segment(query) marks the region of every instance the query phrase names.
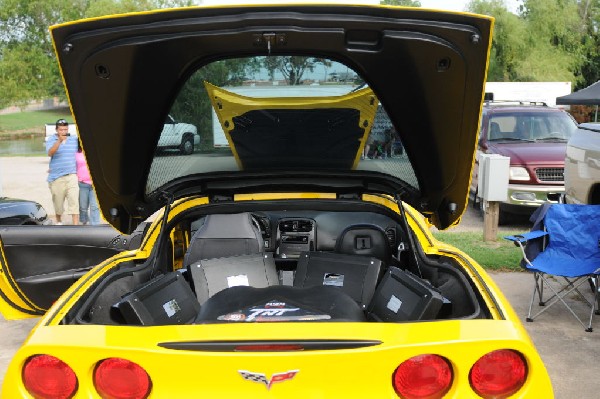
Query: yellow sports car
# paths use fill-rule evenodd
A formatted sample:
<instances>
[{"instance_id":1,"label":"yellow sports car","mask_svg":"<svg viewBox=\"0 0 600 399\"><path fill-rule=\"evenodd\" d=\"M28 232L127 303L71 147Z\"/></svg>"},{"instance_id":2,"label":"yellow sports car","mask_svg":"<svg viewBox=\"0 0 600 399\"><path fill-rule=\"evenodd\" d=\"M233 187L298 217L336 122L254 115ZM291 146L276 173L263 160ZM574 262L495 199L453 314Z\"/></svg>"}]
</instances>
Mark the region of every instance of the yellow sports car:
<instances>
[{"instance_id":1,"label":"yellow sports car","mask_svg":"<svg viewBox=\"0 0 600 399\"><path fill-rule=\"evenodd\" d=\"M180 9L85 20L52 27L51 34L103 215L112 226L61 226L2 229L1 310L7 319L44 315L10 364L2 390L2 398L352 398L552 398L551 383L541 359L508 302L484 270L467 255L433 238L430 225L443 229L458 222L466 206L484 88L493 19L483 16L408 8L328 5L266 6ZM174 134L163 126L169 114L183 125L195 125L201 140L191 155L158 147L162 134Z\"/></svg>"}]
</instances>

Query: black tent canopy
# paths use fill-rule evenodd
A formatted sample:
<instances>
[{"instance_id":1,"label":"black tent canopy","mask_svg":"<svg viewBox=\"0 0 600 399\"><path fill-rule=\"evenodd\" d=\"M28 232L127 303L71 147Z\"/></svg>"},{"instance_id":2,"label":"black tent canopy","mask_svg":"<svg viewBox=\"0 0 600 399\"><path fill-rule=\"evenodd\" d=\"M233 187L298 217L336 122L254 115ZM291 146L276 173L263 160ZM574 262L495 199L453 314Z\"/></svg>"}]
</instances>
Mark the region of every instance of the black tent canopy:
<instances>
[{"instance_id":1,"label":"black tent canopy","mask_svg":"<svg viewBox=\"0 0 600 399\"><path fill-rule=\"evenodd\" d=\"M556 105L600 105L600 81L599 81L583 89L573 93L563 96L556 98Z\"/></svg>"},{"instance_id":2,"label":"black tent canopy","mask_svg":"<svg viewBox=\"0 0 600 399\"><path fill-rule=\"evenodd\" d=\"M599 81L585 88L571 94L559 97L556 98L556 105L595 105L596 107L595 115L594 120L597 121L598 119L598 106L600 103L600 81Z\"/></svg>"}]
</instances>

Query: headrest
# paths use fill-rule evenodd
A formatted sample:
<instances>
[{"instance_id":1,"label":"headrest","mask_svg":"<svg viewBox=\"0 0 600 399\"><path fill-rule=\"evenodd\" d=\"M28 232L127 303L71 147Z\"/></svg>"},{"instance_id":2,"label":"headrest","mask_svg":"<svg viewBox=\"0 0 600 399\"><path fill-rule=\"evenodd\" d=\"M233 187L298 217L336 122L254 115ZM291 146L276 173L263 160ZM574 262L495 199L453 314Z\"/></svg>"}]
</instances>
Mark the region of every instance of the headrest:
<instances>
[{"instance_id":1,"label":"headrest","mask_svg":"<svg viewBox=\"0 0 600 399\"><path fill-rule=\"evenodd\" d=\"M384 230L379 226L368 224L359 224L347 227L341 234L336 243L335 252L347 254L370 256L374 257L386 263L391 259L391 251L388 239Z\"/></svg>"}]
</instances>

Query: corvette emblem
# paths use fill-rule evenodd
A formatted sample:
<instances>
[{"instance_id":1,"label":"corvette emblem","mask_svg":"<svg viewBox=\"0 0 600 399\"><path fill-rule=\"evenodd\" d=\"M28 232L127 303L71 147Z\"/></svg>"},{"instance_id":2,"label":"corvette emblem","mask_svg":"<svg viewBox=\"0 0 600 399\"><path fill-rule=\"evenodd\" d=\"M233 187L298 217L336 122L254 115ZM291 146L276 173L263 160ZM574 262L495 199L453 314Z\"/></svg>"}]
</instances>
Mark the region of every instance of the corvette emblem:
<instances>
[{"instance_id":1,"label":"corvette emblem","mask_svg":"<svg viewBox=\"0 0 600 399\"><path fill-rule=\"evenodd\" d=\"M293 370L285 372L273 374L269 380L264 373L257 373L244 370L239 370L240 375L246 380L265 384L265 385L269 391L273 383L275 383L287 381L292 379L300 370Z\"/></svg>"}]
</instances>

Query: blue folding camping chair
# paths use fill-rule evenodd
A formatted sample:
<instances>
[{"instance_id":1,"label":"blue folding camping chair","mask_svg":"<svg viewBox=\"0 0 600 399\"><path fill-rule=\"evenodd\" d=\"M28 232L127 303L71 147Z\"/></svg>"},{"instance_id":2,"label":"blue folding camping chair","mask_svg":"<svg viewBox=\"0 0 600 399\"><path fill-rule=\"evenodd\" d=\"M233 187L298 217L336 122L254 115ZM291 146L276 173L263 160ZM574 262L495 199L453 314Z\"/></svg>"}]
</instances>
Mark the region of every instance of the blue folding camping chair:
<instances>
[{"instance_id":1,"label":"blue folding camping chair","mask_svg":"<svg viewBox=\"0 0 600 399\"><path fill-rule=\"evenodd\" d=\"M514 242L523 252L522 266L533 273L534 285L527 321L531 321L557 303L562 303L587 331L591 332L594 313L599 315L597 278L600 273L600 205L553 204L539 209L536 214L538 221L529 233L504 237L506 239ZM574 294L590 307L590 315L587 327L573 310L571 301ZM588 281L593 291L593 301L580 291L581 285ZM532 316L532 309L536 294L539 299L539 305L545 307ZM550 297L544 298L544 286L550 290ZM551 281L558 281L562 283L559 288Z\"/></svg>"}]
</instances>

